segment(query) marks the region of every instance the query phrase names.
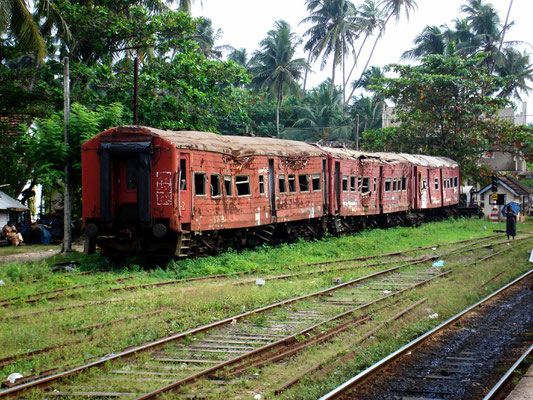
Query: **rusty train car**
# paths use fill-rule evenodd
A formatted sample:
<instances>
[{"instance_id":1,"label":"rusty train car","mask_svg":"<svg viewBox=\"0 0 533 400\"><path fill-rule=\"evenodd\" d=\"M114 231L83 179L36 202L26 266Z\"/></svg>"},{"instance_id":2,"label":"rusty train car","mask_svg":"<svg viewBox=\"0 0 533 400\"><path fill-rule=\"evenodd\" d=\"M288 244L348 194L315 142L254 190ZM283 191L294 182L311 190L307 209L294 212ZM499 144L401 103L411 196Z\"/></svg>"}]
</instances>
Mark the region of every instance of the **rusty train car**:
<instances>
[{"instance_id":1,"label":"rusty train car","mask_svg":"<svg viewBox=\"0 0 533 400\"><path fill-rule=\"evenodd\" d=\"M91 254L99 246L104 255L150 254L167 257L183 257L212 254L229 247L239 248L251 242L257 243L316 237L326 232L339 233L352 231L370 225L388 225L402 223L417 223L428 217L452 214L459 201L459 165L448 158L405 154L360 152L346 149L327 148L301 142L259 137L225 136L204 132L182 131L165 131L141 126L125 126L108 129L82 145L82 175L83 221L88 240L86 250Z\"/></svg>"}]
</instances>

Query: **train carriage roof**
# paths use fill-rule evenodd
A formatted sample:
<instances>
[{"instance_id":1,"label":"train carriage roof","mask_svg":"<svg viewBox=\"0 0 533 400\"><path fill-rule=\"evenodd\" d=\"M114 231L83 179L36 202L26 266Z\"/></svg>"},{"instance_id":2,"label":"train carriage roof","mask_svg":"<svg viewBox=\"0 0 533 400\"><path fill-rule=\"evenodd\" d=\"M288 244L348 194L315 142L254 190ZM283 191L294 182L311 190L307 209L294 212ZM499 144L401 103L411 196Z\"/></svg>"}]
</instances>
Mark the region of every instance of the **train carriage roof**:
<instances>
[{"instance_id":1,"label":"train carriage roof","mask_svg":"<svg viewBox=\"0 0 533 400\"><path fill-rule=\"evenodd\" d=\"M126 126L109 129L101 135L117 135L138 134L160 137L170 142L178 148L182 149L204 151L230 155L236 158L255 156L278 156L292 158L325 157L327 155L325 151L315 146L303 142L261 137L236 136L222 135L207 132L189 131L179 131L161 130L149 127L131 126Z\"/></svg>"},{"instance_id":2,"label":"train carriage roof","mask_svg":"<svg viewBox=\"0 0 533 400\"><path fill-rule=\"evenodd\" d=\"M325 151L331 154L334 158L341 159L375 160L384 163L409 163L417 166L421 166L433 168L450 167L458 167L458 163L448 158L444 157L421 155L402 153L378 152L367 152L348 149L330 148L320 147Z\"/></svg>"}]
</instances>

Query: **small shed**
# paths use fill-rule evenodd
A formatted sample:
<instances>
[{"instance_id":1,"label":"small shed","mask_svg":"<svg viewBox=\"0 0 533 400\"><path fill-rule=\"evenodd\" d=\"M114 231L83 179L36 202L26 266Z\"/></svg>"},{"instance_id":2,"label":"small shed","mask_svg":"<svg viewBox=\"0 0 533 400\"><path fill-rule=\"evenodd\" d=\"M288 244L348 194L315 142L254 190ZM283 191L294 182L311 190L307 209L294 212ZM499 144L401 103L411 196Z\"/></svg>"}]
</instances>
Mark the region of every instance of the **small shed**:
<instances>
[{"instance_id":1,"label":"small shed","mask_svg":"<svg viewBox=\"0 0 533 400\"><path fill-rule=\"evenodd\" d=\"M0 230L6 225L8 221L18 222L25 225L29 209L29 208L24 205L6 194L0 190Z\"/></svg>"},{"instance_id":2,"label":"small shed","mask_svg":"<svg viewBox=\"0 0 533 400\"><path fill-rule=\"evenodd\" d=\"M502 218L500 213L503 206L511 201L520 204L521 211L521 215L529 214L533 203L533 191L527 186L514 177L509 175L497 177L497 192L491 192L492 185L490 184L483 188L478 193L478 199L486 217L489 217L494 206L498 206L498 215ZM497 200L491 198L493 194L499 195Z\"/></svg>"}]
</instances>

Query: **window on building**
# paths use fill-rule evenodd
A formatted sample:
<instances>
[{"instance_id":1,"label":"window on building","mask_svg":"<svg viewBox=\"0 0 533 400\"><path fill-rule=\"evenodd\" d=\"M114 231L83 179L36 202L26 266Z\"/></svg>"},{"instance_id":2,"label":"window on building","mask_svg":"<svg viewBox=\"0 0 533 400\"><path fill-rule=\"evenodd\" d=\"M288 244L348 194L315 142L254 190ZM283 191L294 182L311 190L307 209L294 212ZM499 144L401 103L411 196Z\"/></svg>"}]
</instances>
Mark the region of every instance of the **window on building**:
<instances>
[{"instance_id":1,"label":"window on building","mask_svg":"<svg viewBox=\"0 0 533 400\"><path fill-rule=\"evenodd\" d=\"M235 184L236 188L237 196L244 196L251 195L251 192L249 175L237 175L235 179Z\"/></svg>"},{"instance_id":2,"label":"window on building","mask_svg":"<svg viewBox=\"0 0 533 400\"><path fill-rule=\"evenodd\" d=\"M313 174L312 177L312 190L315 191L320 191L321 189L321 175L319 174Z\"/></svg>"},{"instance_id":3,"label":"window on building","mask_svg":"<svg viewBox=\"0 0 533 400\"><path fill-rule=\"evenodd\" d=\"M300 174L298 178L299 182L299 186L300 192L308 192L309 190L309 179L307 174Z\"/></svg>"},{"instance_id":4,"label":"window on building","mask_svg":"<svg viewBox=\"0 0 533 400\"><path fill-rule=\"evenodd\" d=\"M288 176L288 180L289 192L294 193L296 192L296 180L295 175L291 174L289 175Z\"/></svg>"},{"instance_id":5,"label":"window on building","mask_svg":"<svg viewBox=\"0 0 533 400\"><path fill-rule=\"evenodd\" d=\"M232 179L231 175L224 175L224 184L225 196L227 197L231 197L233 196L232 185Z\"/></svg>"},{"instance_id":6,"label":"window on building","mask_svg":"<svg viewBox=\"0 0 533 400\"><path fill-rule=\"evenodd\" d=\"M279 174L278 176L278 180L279 192L281 193L285 193L287 192L286 187L285 175L283 174Z\"/></svg>"},{"instance_id":7,"label":"window on building","mask_svg":"<svg viewBox=\"0 0 533 400\"><path fill-rule=\"evenodd\" d=\"M265 186L264 179L264 175L259 175L258 179L259 181L259 194L262 195L265 193Z\"/></svg>"},{"instance_id":8,"label":"window on building","mask_svg":"<svg viewBox=\"0 0 533 400\"><path fill-rule=\"evenodd\" d=\"M342 190L345 192L347 192L349 188L348 187L348 182L349 177L347 176L343 176L342 179Z\"/></svg>"},{"instance_id":9,"label":"window on building","mask_svg":"<svg viewBox=\"0 0 533 400\"><path fill-rule=\"evenodd\" d=\"M212 174L211 173L210 178L211 197L220 197L221 195L220 179L220 175L218 174Z\"/></svg>"},{"instance_id":10,"label":"window on building","mask_svg":"<svg viewBox=\"0 0 533 400\"><path fill-rule=\"evenodd\" d=\"M194 175L194 180L195 192L196 196L206 196L206 174L202 172L195 172Z\"/></svg>"},{"instance_id":11,"label":"window on building","mask_svg":"<svg viewBox=\"0 0 533 400\"><path fill-rule=\"evenodd\" d=\"M385 181L385 192L390 192L391 190L391 178L386 178Z\"/></svg>"}]
</instances>

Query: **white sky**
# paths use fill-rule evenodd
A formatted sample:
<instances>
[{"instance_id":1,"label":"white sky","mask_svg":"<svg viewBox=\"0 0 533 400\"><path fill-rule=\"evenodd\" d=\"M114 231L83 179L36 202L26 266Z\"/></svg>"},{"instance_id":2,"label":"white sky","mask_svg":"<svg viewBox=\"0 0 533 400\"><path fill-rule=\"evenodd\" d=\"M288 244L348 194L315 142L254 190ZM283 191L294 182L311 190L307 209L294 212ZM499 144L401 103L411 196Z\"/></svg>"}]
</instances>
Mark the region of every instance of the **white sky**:
<instances>
[{"instance_id":1,"label":"white sky","mask_svg":"<svg viewBox=\"0 0 533 400\"><path fill-rule=\"evenodd\" d=\"M246 48L249 56L259 48L259 43L273 27L275 21L282 19L288 22L301 37L309 26L299 25L300 21L308 15L304 0L196 0L191 12L193 16L203 16L211 19L215 29L222 28L223 35L217 45L229 44L235 48ZM382 66L399 61L401 54L412 47L415 36L421 32L426 25L436 25L447 24L452 28L454 19L462 15L459 11L461 5L466 3L466 0L417 0L418 8L409 15L408 21L404 13L398 22L390 21L384 36L380 41L370 64ZM533 43L533 0L514 0L509 19L516 23L506 34L505 40L516 40ZM310 75L308 87L315 86L332 74L329 66L320 72L320 62L313 65L314 73ZM498 10L502 23L505 19L510 0L488 0ZM364 66L368 55L362 54L360 68ZM365 45L369 53L372 42ZM527 53L533 53L533 49L529 48ZM353 75L358 77L361 69ZM357 6L362 1L354 0ZM300 56L304 58L303 49ZM529 101L533 101L533 93ZM336 77L336 83L341 82ZM533 114L531 110L527 114Z\"/></svg>"}]
</instances>

